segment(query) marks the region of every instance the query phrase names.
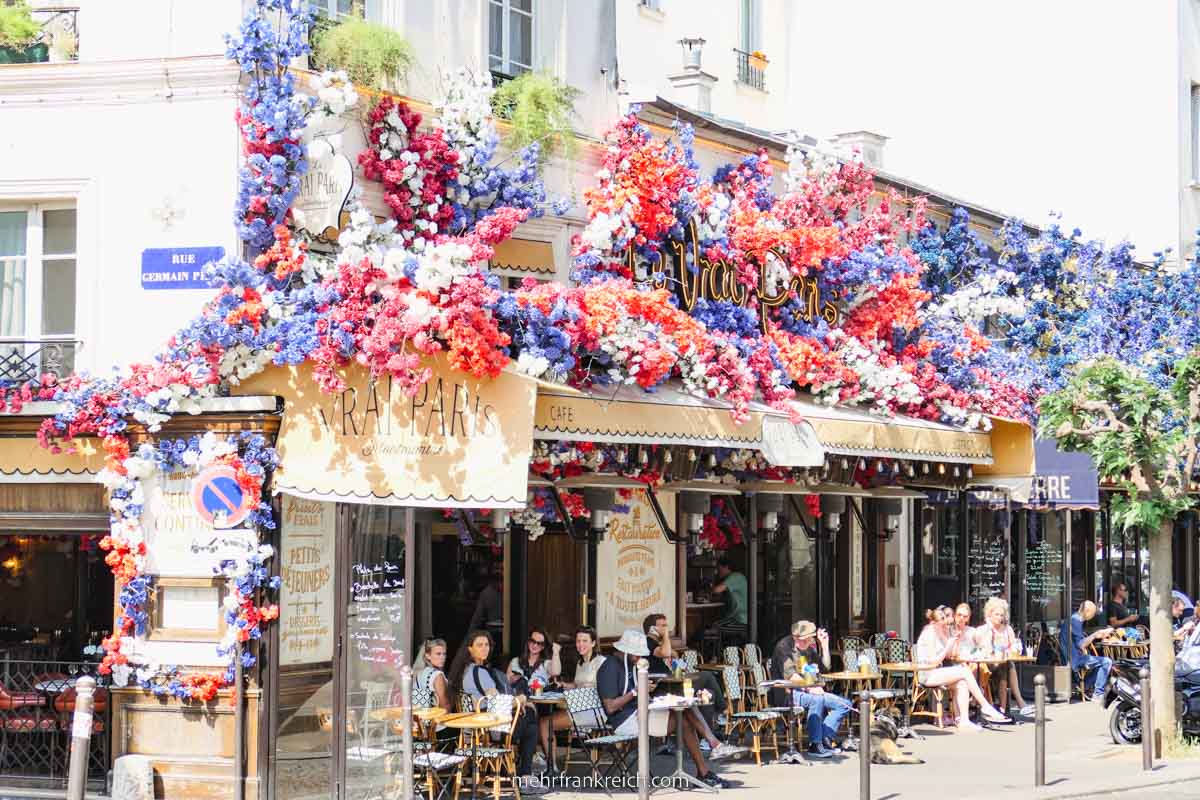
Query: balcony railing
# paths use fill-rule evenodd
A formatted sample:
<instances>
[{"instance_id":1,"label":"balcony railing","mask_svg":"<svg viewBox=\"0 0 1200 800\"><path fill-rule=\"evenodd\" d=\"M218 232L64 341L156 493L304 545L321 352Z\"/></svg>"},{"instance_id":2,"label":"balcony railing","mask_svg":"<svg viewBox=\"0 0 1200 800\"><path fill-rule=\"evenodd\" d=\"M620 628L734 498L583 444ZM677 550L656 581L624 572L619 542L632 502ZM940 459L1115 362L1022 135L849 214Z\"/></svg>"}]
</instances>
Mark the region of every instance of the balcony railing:
<instances>
[{"instance_id":1,"label":"balcony railing","mask_svg":"<svg viewBox=\"0 0 1200 800\"><path fill-rule=\"evenodd\" d=\"M47 789L65 789L75 701L74 682L79 677L88 673L97 679L94 718L87 765L87 782L92 791L103 791L110 764L110 706L105 677L97 674L95 663L46 660L11 660L6 652L0 663L0 728L5 733L0 738L0 785Z\"/></svg>"},{"instance_id":2,"label":"balcony railing","mask_svg":"<svg viewBox=\"0 0 1200 800\"><path fill-rule=\"evenodd\" d=\"M765 56L734 49L736 60L738 81L759 90L765 91L765 68L768 62Z\"/></svg>"},{"instance_id":3,"label":"balcony railing","mask_svg":"<svg viewBox=\"0 0 1200 800\"><path fill-rule=\"evenodd\" d=\"M30 340L16 338L0 337L0 384L24 382L37 379L44 375L49 374L61 379L74 372L76 353L82 343L72 337L48 337Z\"/></svg>"},{"instance_id":4,"label":"balcony railing","mask_svg":"<svg viewBox=\"0 0 1200 800\"><path fill-rule=\"evenodd\" d=\"M15 63L58 63L78 60L78 7L35 3L31 13L32 20L42 28L32 42L20 47L0 46L0 64Z\"/></svg>"}]
</instances>

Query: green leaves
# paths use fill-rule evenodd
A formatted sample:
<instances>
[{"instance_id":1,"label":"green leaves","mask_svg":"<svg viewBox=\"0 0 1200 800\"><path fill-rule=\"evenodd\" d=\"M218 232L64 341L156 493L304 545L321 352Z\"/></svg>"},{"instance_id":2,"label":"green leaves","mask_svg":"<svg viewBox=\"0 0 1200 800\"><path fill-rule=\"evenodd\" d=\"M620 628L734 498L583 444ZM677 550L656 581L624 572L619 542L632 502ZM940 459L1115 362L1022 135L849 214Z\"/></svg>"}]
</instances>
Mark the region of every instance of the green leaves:
<instances>
[{"instance_id":1,"label":"green leaves","mask_svg":"<svg viewBox=\"0 0 1200 800\"><path fill-rule=\"evenodd\" d=\"M373 23L352 16L322 32L316 39L312 59L316 68L332 70L344 69L353 82L373 88L399 88L385 85L390 81L402 82L415 59L411 47L400 33L386 26Z\"/></svg>"},{"instance_id":2,"label":"green leaves","mask_svg":"<svg viewBox=\"0 0 1200 800\"><path fill-rule=\"evenodd\" d=\"M580 92L549 74L528 72L500 84L493 96L492 105L496 117L510 122L513 127L508 142L515 151L537 141L540 147L539 158L543 159L561 148L569 157L574 152L575 138L573 133L574 103Z\"/></svg>"}]
</instances>

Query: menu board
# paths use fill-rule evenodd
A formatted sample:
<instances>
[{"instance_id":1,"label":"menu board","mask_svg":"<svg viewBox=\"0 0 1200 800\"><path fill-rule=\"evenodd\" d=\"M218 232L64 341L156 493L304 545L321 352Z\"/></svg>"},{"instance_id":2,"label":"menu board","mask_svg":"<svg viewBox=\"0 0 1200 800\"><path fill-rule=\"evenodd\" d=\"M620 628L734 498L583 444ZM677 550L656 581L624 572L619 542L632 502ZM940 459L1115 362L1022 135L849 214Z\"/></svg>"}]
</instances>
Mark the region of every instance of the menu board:
<instances>
[{"instance_id":1,"label":"menu board","mask_svg":"<svg viewBox=\"0 0 1200 800\"><path fill-rule=\"evenodd\" d=\"M1004 528L999 525L999 520L993 519L993 524L989 530L981 530L972 539L968 553L969 577L969 602L974 606L979 605L992 597L1005 595L1007 586L1006 575L1008 543Z\"/></svg>"},{"instance_id":2,"label":"menu board","mask_svg":"<svg viewBox=\"0 0 1200 800\"><path fill-rule=\"evenodd\" d=\"M285 666L331 660L333 656L335 504L284 496L282 500L281 538L280 635L280 663Z\"/></svg>"},{"instance_id":3,"label":"menu board","mask_svg":"<svg viewBox=\"0 0 1200 800\"><path fill-rule=\"evenodd\" d=\"M1063 576L1063 549L1047 540L1043 541L1026 550L1026 585L1031 605L1046 607L1061 597L1065 589L1065 582Z\"/></svg>"},{"instance_id":4,"label":"menu board","mask_svg":"<svg viewBox=\"0 0 1200 800\"><path fill-rule=\"evenodd\" d=\"M348 636L351 660L363 664L374 664L399 667L405 648L405 591L402 565L397 561L382 560L377 562L354 564L351 569L351 602L349 610Z\"/></svg>"}]
</instances>

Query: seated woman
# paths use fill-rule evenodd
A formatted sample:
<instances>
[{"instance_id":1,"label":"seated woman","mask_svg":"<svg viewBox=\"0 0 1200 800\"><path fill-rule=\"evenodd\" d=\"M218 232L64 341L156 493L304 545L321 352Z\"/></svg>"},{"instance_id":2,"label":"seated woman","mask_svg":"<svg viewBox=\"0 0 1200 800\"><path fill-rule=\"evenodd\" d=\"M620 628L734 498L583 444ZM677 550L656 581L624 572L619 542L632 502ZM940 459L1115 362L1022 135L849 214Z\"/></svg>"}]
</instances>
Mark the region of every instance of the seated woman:
<instances>
[{"instance_id":1,"label":"seated woman","mask_svg":"<svg viewBox=\"0 0 1200 800\"><path fill-rule=\"evenodd\" d=\"M1008 621L1009 607L1007 601L997 597L991 597L986 603L984 609L985 624L977 630L977 637L983 650L996 655L1020 655L1017 636ZM1007 672L1008 688L1022 715L1029 716L1034 713L1033 705L1024 701L1020 692L1016 665L1010 662L1006 667L1000 667L993 675L994 679ZM994 695L998 701L1004 699L1000 696Z\"/></svg>"},{"instance_id":2,"label":"seated woman","mask_svg":"<svg viewBox=\"0 0 1200 800\"><path fill-rule=\"evenodd\" d=\"M492 647L491 635L485 630L475 630L468 635L466 649L456 659L456 667L452 671L452 683L473 698L477 709L486 709L487 701L500 694L514 694L518 700L524 700L525 695L514 692L511 683L497 670L489 665ZM533 756L538 744L537 714L530 706L524 706L514 732L514 739L518 742L519 750L516 773L520 780L522 793L544 793L539 790L540 783L528 781L532 771Z\"/></svg>"},{"instance_id":3,"label":"seated woman","mask_svg":"<svg viewBox=\"0 0 1200 800\"><path fill-rule=\"evenodd\" d=\"M452 708L448 682L444 672L447 653L445 641L441 639L426 639L422 646L418 668L414 676L414 690L428 691L433 698L434 706L442 708L449 712Z\"/></svg>"},{"instance_id":4,"label":"seated woman","mask_svg":"<svg viewBox=\"0 0 1200 800\"><path fill-rule=\"evenodd\" d=\"M582 626L576 629L575 646L578 653L578 661L573 680L561 682L563 686L568 689L595 687L597 673L605 658L596 652L597 636L595 629L590 626ZM545 715L540 718L540 738L543 751L549 755L549 739L551 728L556 732L572 729L572 715L566 710L558 709L551 715ZM582 730L598 727L600 722L594 712L584 712L574 717L575 725Z\"/></svg>"},{"instance_id":5,"label":"seated woman","mask_svg":"<svg viewBox=\"0 0 1200 800\"><path fill-rule=\"evenodd\" d=\"M973 675L963 664L944 666L918 673L918 680L925 688L946 687L953 693L959 730L978 730L979 726L970 721L968 712L970 699L974 698L981 708L983 718L989 722L1002 723L1011 721L987 701ZM916 643L916 661L920 664L941 664L953 656L960 644L962 634L949 632L953 616L949 607L941 606L937 610L926 610L927 623Z\"/></svg>"},{"instance_id":6,"label":"seated woman","mask_svg":"<svg viewBox=\"0 0 1200 800\"><path fill-rule=\"evenodd\" d=\"M526 687L530 687L535 679L544 688L561 674L560 647L559 643L554 643L552 649L553 654L549 661L546 657L546 649L550 641L547 634L542 628L532 628L529 633L521 656L513 658L510 662L507 675L510 684L517 685L523 680Z\"/></svg>"}]
</instances>

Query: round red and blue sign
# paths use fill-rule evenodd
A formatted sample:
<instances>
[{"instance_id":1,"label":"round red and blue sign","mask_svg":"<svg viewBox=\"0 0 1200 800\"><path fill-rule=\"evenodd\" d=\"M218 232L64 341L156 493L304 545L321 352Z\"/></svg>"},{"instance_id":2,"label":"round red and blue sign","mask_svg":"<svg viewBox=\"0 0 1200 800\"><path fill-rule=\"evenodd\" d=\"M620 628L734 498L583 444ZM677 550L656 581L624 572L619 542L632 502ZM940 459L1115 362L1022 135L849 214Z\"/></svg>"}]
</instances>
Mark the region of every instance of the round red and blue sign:
<instances>
[{"instance_id":1,"label":"round red and blue sign","mask_svg":"<svg viewBox=\"0 0 1200 800\"><path fill-rule=\"evenodd\" d=\"M193 481L192 498L196 513L206 522L217 528L231 528L242 522L251 511L246 494L238 483L235 469L224 464L204 469Z\"/></svg>"}]
</instances>

